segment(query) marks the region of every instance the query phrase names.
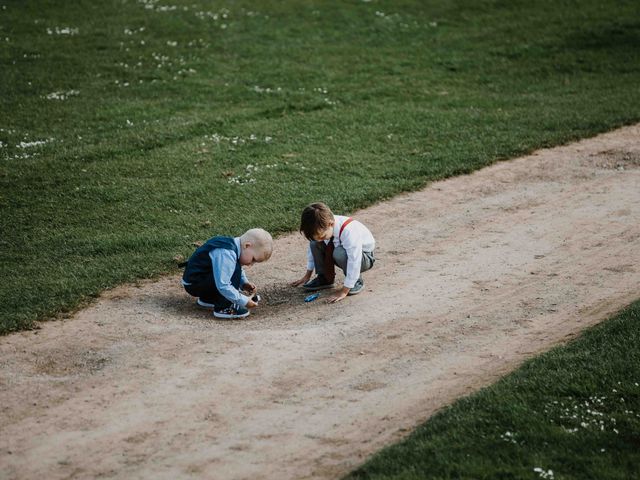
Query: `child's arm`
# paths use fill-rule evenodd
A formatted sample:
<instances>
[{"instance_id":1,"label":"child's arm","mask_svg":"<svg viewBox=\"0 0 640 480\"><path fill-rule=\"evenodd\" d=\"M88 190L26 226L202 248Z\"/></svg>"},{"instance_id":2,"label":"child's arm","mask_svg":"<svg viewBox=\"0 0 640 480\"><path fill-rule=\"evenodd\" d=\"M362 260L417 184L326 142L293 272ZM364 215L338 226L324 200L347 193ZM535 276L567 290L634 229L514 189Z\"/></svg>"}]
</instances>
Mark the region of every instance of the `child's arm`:
<instances>
[{"instance_id":1,"label":"child's arm","mask_svg":"<svg viewBox=\"0 0 640 480\"><path fill-rule=\"evenodd\" d=\"M344 299L355 285L357 281L360 277L363 251L363 245L361 235L353 228L350 230L345 230L341 238L342 245L347 254L347 265L345 278L342 288L327 299L327 303L335 303Z\"/></svg>"},{"instance_id":2,"label":"child's arm","mask_svg":"<svg viewBox=\"0 0 640 480\"><path fill-rule=\"evenodd\" d=\"M257 288L256 285L249 281L243 268L241 271L241 278L240 285L241 289L249 294L249 296L253 296L256 292Z\"/></svg>"},{"instance_id":3,"label":"child's arm","mask_svg":"<svg viewBox=\"0 0 640 480\"><path fill-rule=\"evenodd\" d=\"M231 283L231 279L235 270L237 262L237 258L228 250L220 248L214 250L209 254L212 261L213 275L216 287L221 294L228 300L234 304L251 308L249 304L251 301L249 297L244 295Z\"/></svg>"},{"instance_id":4,"label":"child's arm","mask_svg":"<svg viewBox=\"0 0 640 480\"><path fill-rule=\"evenodd\" d=\"M362 251L363 253L362 243L359 242L351 244L342 244L347 254L347 268L344 281L344 287L349 289L353 288L360 277L362 261Z\"/></svg>"},{"instance_id":5,"label":"child's arm","mask_svg":"<svg viewBox=\"0 0 640 480\"><path fill-rule=\"evenodd\" d=\"M313 271L314 270L307 270L303 277L290 283L291 286L296 287L304 284L308 282L311 278Z\"/></svg>"},{"instance_id":6,"label":"child's arm","mask_svg":"<svg viewBox=\"0 0 640 480\"><path fill-rule=\"evenodd\" d=\"M307 250L307 270L303 277L297 280L293 281L290 285L295 287L302 285L306 283L310 280L314 270L315 266L313 258L311 251L310 244Z\"/></svg>"}]
</instances>

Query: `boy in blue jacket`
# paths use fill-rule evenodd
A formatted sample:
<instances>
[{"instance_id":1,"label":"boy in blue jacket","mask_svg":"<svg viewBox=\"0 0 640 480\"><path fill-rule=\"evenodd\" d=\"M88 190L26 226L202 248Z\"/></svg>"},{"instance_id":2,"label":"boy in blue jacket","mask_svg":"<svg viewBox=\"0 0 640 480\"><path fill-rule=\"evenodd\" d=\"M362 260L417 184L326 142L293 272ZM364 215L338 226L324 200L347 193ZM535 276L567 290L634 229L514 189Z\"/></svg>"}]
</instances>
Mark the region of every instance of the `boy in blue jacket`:
<instances>
[{"instance_id":1,"label":"boy in blue jacket","mask_svg":"<svg viewBox=\"0 0 640 480\"><path fill-rule=\"evenodd\" d=\"M193 253L187 263L181 282L188 294L198 297L197 304L205 308L212 308L215 317L229 319L245 317L249 315L249 309L257 306L257 302L251 298L256 292L256 286L247 279L242 267L268 260L272 254L273 242L271 235L263 229L255 228L247 231L240 237L217 236L210 239Z\"/></svg>"}]
</instances>

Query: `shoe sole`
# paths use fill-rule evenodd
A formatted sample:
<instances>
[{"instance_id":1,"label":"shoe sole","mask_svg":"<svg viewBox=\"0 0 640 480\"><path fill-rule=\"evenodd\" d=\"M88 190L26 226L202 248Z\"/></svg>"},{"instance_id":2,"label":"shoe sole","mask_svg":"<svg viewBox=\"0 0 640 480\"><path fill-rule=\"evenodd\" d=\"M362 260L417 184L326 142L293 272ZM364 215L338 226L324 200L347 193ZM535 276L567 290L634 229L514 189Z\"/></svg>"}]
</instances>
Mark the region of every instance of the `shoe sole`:
<instances>
[{"instance_id":1,"label":"shoe sole","mask_svg":"<svg viewBox=\"0 0 640 480\"><path fill-rule=\"evenodd\" d=\"M227 314L219 313L214 311L213 315L217 318L228 319L232 319L243 318L249 316L250 312L244 313L246 314Z\"/></svg>"},{"instance_id":2,"label":"shoe sole","mask_svg":"<svg viewBox=\"0 0 640 480\"><path fill-rule=\"evenodd\" d=\"M197 303L197 305L203 308L211 309L215 307L215 305L214 304L210 304L200 300L199 298L196 303Z\"/></svg>"},{"instance_id":3,"label":"shoe sole","mask_svg":"<svg viewBox=\"0 0 640 480\"><path fill-rule=\"evenodd\" d=\"M358 294L362 292L364 288L362 288L356 291L349 291L347 294L347 296L353 296Z\"/></svg>"},{"instance_id":4,"label":"shoe sole","mask_svg":"<svg viewBox=\"0 0 640 480\"><path fill-rule=\"evenodd\" d=\"M334 287L334 284L329 284L331 285L324 285L316 287L307 287L303 286L302 288L306 291L314 291L332 288Z\"/></svg>"}]
</instances>

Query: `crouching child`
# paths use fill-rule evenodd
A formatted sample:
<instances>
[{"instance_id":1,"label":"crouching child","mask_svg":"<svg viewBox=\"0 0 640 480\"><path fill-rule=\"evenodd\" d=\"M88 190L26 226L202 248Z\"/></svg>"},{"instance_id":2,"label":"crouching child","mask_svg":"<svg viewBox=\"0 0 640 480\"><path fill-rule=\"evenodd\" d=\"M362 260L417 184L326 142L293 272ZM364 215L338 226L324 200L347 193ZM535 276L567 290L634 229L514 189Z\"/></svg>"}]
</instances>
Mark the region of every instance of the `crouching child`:
<instances>
[{"instance_id":1,"label":"crouching child","mask_svg":"<svg viewBox=\"0 0 640 480\"><path fill-rule=\"evenodd\" d=\"M334 287L335 265L341 268L345 275L343 287L326 300L330 303L335 303L350 295L356 295L364 290L364 282L361 273L373 267L375 260L374 256L375 240L368 228L358 221L346 216L334 215L327 205L319 202L307 206L303 211L301 217L300 231L310 241L307 256L307 270L304 276L298 280L291 283L292 287L301 285L304 290L312 291ZM315 269L317 276L312 280L310 279Z\"/></svg>"},{"instance_id":2,"label":"crouching child","mask_svg":"<svg viewBox=\"0 0 640 480\"><path fill-rule=\"evenodd\" d=\"M197 303L201 307L213 309L214 317L227 319L242 318L249 315L249 309L257 307L256 286L248 280L242 267L266 261L272 256L273 242L271 235L263 229L255 228L249 230L239 237L216 236L210 239L196 250L188 260L181 282L187 293L198 298Z\"/></svg>"}]
</instances>

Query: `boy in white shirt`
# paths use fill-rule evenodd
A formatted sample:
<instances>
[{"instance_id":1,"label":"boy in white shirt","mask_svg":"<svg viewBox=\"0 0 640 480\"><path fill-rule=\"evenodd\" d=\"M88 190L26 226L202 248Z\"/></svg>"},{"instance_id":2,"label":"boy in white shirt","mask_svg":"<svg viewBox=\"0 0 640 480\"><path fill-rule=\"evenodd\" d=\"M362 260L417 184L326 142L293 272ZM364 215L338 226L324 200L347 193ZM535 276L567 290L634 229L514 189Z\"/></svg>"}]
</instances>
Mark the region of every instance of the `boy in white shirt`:
<instances>
[{"instance_id":1,"label":"boy in white shirt","mask_svg":"<svg viewBox=\"0 0 640 480\"><path fill-rule=\"evenodd\" d=\"M375 261L374 255L375 241L370 231L361 223L348 217L333 214L326 204L319 202L308 206L302 211L300 230L310 242L307 254L307 271L303 277L293 282L292 286L302 286L305 290L312 291L334 287L335 269L334 265L338 265L345 273L344 286L328 299L328 303L335 303L350 295L358 294L363 290L364 284L361 273L372 268ZM317 274L316 278L310 281L314 268Z\"/></svg>"}]
</instances>

